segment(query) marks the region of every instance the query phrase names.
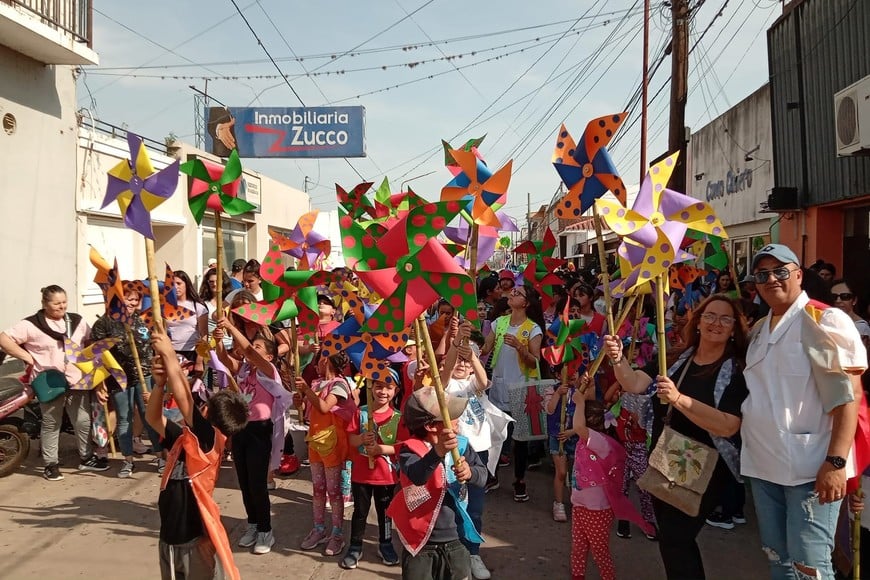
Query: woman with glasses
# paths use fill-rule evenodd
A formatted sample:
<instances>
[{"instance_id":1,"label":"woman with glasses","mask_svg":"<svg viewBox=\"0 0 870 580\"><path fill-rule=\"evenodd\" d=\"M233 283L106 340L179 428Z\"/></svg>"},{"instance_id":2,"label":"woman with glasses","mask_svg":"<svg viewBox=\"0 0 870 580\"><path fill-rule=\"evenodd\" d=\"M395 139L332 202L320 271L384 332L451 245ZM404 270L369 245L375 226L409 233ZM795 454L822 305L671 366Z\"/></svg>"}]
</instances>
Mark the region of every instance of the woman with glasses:
<instances>
[{"instance_id":1,"label":"woman with glasses","mask_svg":"<svg viewBox=\"0 0 870 580\"><path fill-rule=\"evenodd\" d=\"M833 300L833 305L841 310L850 316L859 332L865 342L865 346L867 346L866 338L870 333L870 324L858 315L855 310L857 302L857 296L849 285L844 279L835 280L831 289L831 293Z\"/></svg>"},{"instance_id":2,"label":"woman with glasses","mask_svg":"<svg viewBox=\"0 0 870 580\"><path fill-rule=\"evenodd\" d=\"M741 404L748 394L742 371L747 344L747 329L736 301L725 295L717 294L709 297L694 311L684 330L686 349L669 369L666 376L658 376L657 362L653 362L642 370L633 370L623 355L621 340L616 336L606 336L604 345L613 365L615 377L627 393L651 393L654 386L659 399L652 404L654 414L652 444L653 449L664 429L666 417L669 413L669 426L679 433L717 449L720 456L713 475L702 499L699 514L693 517L654 497L653 505L659 528L658 536L660 552L668 578L705 578L704 569L696 537L719 502L731 481L739 478L739 451L731 438L739 432L741 423Z\"/></svg>"}]
</instances>

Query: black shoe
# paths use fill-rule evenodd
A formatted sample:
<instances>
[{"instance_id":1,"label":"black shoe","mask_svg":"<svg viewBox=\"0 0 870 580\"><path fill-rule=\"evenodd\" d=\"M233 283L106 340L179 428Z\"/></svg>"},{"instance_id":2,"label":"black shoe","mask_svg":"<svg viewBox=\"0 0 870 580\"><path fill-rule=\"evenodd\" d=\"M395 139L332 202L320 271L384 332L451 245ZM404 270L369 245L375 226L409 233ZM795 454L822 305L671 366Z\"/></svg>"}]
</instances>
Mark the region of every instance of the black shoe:
<instances>
[{"instance_id":1,"label":"black shoe","mask_svg":"<svg viewBox=\"0 0 870 580\"><path fill-rule=\"evenodd\" d=\"M535 469L541 466L542 464L543 459L539 456L531 458L530 457L527 467L529 469Z\"/></svg>"},{"instance_id":2,"label":"black shoe","mask_svg":"<svg viewBox=\"0 0 870 580\"><path fill-rule=\"evenodd\" d=\"M725 515L719 512L715 512L706 518L706 523L711 526L723 529L730 530L734 528L734 523L731 517Z\"/></svg>"},{"instance_id":3,"label":"black shoe","mask_svg":"<svg viewBox=\"0 0 870 580\"><path fill-rule=\"evenodd\" d=\"M361 559L362 551L362 544L351 544L339 564L342 569L353 569L357 568L359 560Z\"/></svg>"},{"instance_id":4,"label":"black shoe","mask_svg":"<svg viewBox=\"0 0 870 580\"><path fill-rule=\"evenodd\" d=\"M95 455L91 455L88 459L82 460L78 467L79 470L86 471L94 471L99 472L108 470L109 467L107 458L99 458Z\"/></svg>"},{"instance_id":5,"label":"black shoe","mask_svg":"<svg viewBox=\"0 0 870 580\"><path fill-rule=\"evenodd\" d=\"M399 557L396 552L392 543L390 542L384 542L379 545L378 554L384 564L388 566L394 566L399 564Z\"/></svg>"},{"instance_id":6,"label":"black shoe","mask_svg":"<svg viewBox=\"0 0 870 580\"><path fill-rule=\"evenodd\" d=\"M652 534L646 533L644 534L647 539L651 541L658 541L657 534L657 528L653 525L654 530Z\"/></svg>"},{"instance_id":7,"label":"black shoe","mask_svg":"<svg viewBox=\"0 0 870 580\"><path fill-rule=\"evenodd\" d=\"M529 501L529 496L527 492L526 485L524 481L516 481L514 484L514 501L520 503Z\"/></svg>"},{"instance_id":8,"label":"black shoe","mask_svg":"<svg viewBox=\"0 0 870 580\"><path fill-rule=\"evenodd\" d=\"M626 520L618 520L617 531L616 533L618 537L625 539L629 539L633 536L631 536L630 522Z\"/></svg>"},{"instance_id":9,"label":"black shoe","mask_svg":"<svg viewBox=\"0 0 870 580\"><path fill-rule=\"evenodd\" d=\"M498 478L490 475L488 477L485 487L485 493L489 493L498 489L500 486Z\"/></svg>"},{"instance_id":10,"label":"black shoe","mask_svg":"<svg viewBox=\"0 0 870 580\"><path fill-rule=\"evenodd\" d=\"M61 473L57 464L48 464L44 469L43 477L47 480L52 481L59 481L64 479L64 477Z\"/></svg>"},{"instance_id":11,"label":"black shoe","mask_svg":"<svg viewBox=\"0 0 870 580\"><path fill-rule=\"evenodd\" d=\"M505 467L510 466L511 462L510 457L507 455L501 454L503 455L500 455L498 463L498 467Z\"/></svg>"},{"instance_id":12,"label":"black shoe","mask_svg":"<svg viewBox=\"0 0 870 580\"><path fill-rule=\"evenodd\" d=\"M743 512L736 512L732 517L732 521L736 524L746 524L747 522L745 515Z\"/></svg>"}]
</instances>

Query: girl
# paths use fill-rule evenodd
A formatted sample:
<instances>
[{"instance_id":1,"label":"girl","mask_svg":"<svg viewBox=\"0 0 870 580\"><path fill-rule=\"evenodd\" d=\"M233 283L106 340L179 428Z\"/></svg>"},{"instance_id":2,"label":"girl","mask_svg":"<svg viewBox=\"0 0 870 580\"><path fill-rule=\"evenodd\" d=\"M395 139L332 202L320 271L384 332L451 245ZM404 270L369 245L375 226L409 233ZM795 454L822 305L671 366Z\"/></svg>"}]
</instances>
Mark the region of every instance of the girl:
<instances>
[{"instance_id":1,"label":"girl","mask_svg":"<svg viewBox=\"0 0 870 580\"><path fill-rule=\"evenodd\" d=\"M552 515L555 522L567 522L567 517L564 505L564 490L567 473L568 457L573 458L578 438L576 433L573 429L573 416L575 412L575 406L573 399L579 380L579 373L577 369L573 369L568 376L568 382L555 388L549 387L545 390L544 397L545 408L548 415L549 451L551 455L555 469L554 482L554 499ZM564 426L560 423L563 401L567 401ZM563 447L560 454L560 442Z\"/></svg>"},{"instance_id":2,"label":"girl","mask_svg":"<svg viewBox=\"0 0 870 580\"><path fill-rule=\"evenodd\" d=\"M343 529L343 500L341 490L341 473L348 451L346 427L351 415L343 411L353 407L351 390L344 377L344 371L349 363L348 355L342 350L329 357L319 357L318 371L322 379L316 380L310 387L303 377L296 377L296 391L293 403L307 403L309 410L309 430L306 439L309 443L309 458L313 487L312 499L314 527L301 544L302 550L310 550L327 541L325 554L329 556L339 554L344 547ZM327 495L332 509L332 533L327 533L325 526L325 512Z\"/></svg>"},{"instance_id":3,"label":"girl","mask_svg":"<svg viewBox=\"0 0 870 580\"><path fill-rule=\"evenodd\" d=\"M202 370L202 360L197 358L196 347L199 340L208 334L208 309L198 295L188 275L183 270L176 270L174 274L174 284L178 306L194 312L194 316L181 320L170 320L166 322L167 331L172 341L172 345L177 354L184 356L188 361L196 363L196 370L201 376Z\"/></svg>"},{"instance_id":4,"label":"girl","mask_svg":"<svg viewBox=\"0 0 870 580\"><path fill-rule=\"evenodd\" d=\"M400 562L391 540L391 520L386 515L386 510L392 500L398 479L397 468L397 430L401 414L395 407L397 396L398 374L390 368L388 381L372 381L371 386L371 401L374 411L365 406L361 407L347 427L352 459L351 484L354 506L352 519L350 544L340 565L346 569L355 569L361 557L366 521L373 499L378 519L379 541L378 555L385 565L394 566ZM370 412L376 427L374 432L368 431L368 423ZM372 456L375 462L368 463Z\"/></svg>"},{"instance_id":5,"label":"girl","mask_svg":"<svg viewBox=\"0 0 870 580\"><path fill-rule=\"evenodd\" d=\"M586 400L587 395L577 390L572 398L576 406L573 418L573 430L579 437L575 453L571 501L572 505L572 554L571 558L572 576L574 580L585 578L587 556L590 549L598 566L602 580L615 580L615 572L609 546L610 527L615 516L633 521L647 533L653 533L652 529L642 518L628 499L621 493L625 464L625 451L617 441L605 434L605 404L595 400ZM588 383L589 377L585 375L581 381L581 387Z\"/></svg>"},{"instance_id":6,"label":"girl","mask_svg":"<svg viewBox=\"0 0 870 580\"><path fill-rule=\"evenodd\" d=\"M232 324L228 317L219 319L215 334L217 355L230 371L237 375L240 392L248 400L249 412L248 422L244 429L232 437L233 459L247 516L248 528L237 544L242 547L253 547L253 554L268 554L275 542L271 525L270 504L267 483L267 474L274 459L274 450L280 454L284 431L284 413L291 403L291 397L282 385L278 371L272 362L277 356L277 345L271 333L264 327L251 343L246 336ZM222 341L224 329L232 335L235 351L244 357L241 363L227 352Z\"/></svg>"}]
</instances>

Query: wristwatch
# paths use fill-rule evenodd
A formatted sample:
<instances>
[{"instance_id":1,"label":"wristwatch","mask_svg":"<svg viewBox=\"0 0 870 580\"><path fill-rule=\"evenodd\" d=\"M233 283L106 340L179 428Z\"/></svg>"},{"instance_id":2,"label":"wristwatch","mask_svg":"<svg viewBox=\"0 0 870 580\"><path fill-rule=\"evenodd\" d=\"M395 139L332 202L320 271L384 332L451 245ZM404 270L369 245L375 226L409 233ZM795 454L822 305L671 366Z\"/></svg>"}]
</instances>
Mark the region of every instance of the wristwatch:
<instances>
[{"instance_id":1,"label":"wristwatch","mask_svg":"<svg viewBox=\"0 0 870 580\"><path fill-rule=\"evenodd\" d=\"M846 459L840 456L832 456L828 455L830 456L826 456L825 461L829 462L837 470L845 468L846 464Z\"/></svg>"}]
</instances>

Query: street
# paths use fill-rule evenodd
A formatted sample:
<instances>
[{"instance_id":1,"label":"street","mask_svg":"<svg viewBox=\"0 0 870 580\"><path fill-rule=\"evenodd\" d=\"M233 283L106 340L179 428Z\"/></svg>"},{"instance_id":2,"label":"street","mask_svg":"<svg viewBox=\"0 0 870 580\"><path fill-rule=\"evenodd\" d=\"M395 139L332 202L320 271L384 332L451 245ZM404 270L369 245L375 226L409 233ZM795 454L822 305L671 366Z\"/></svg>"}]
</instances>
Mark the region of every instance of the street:
<instances>
[{"instance_id":1,"label":"street","mask_svg":"<svg viewBox=\"0 0 870 580\"><path fill-rule=\"evenodd\" d=\"M117 479L120 460L112 460L110 470L102 473L78 472L70 467L77 462L74 438L64 434L61 439L62 482L48 482L41 477L42 467L35 441L26 463L16 473L0 481L0 549L6 556L0 577L11 579L100 578L151 579L159 577L156 545L159 522L156 503L160 482L150 455L136 459L137 470L131 479ZM320 552L303 552L297 547L311 527L309 475L305 467L292 477L277 480L279 488L271 493L276 544L271 554L258 557L234 545L244 528L244 513L232 465L225 462L215 493L240 571L245 578L300 578L323 579L348 578L401 578L400 568L385 567L376 557L376 521L372 512L362 560L357 570L345 571L338 566L339 557L326 557ZM531 501L522 505L513 502L509 468L502 470L502 487L487 496L484 529L486 542L481 553L495 579L569 578L570 523L561 524L551 521L552 472L547 463L527 476ZM699 538L709 579L764 578L767 573L750 505L746 505L749 524L728 531L706 527ZM613 532L611 544L619 577L664 578L656 546L634 528L632 540L619 539ZM590 578L598 578L597 571L590 562Z\"/></svg>"}]
</instances>

